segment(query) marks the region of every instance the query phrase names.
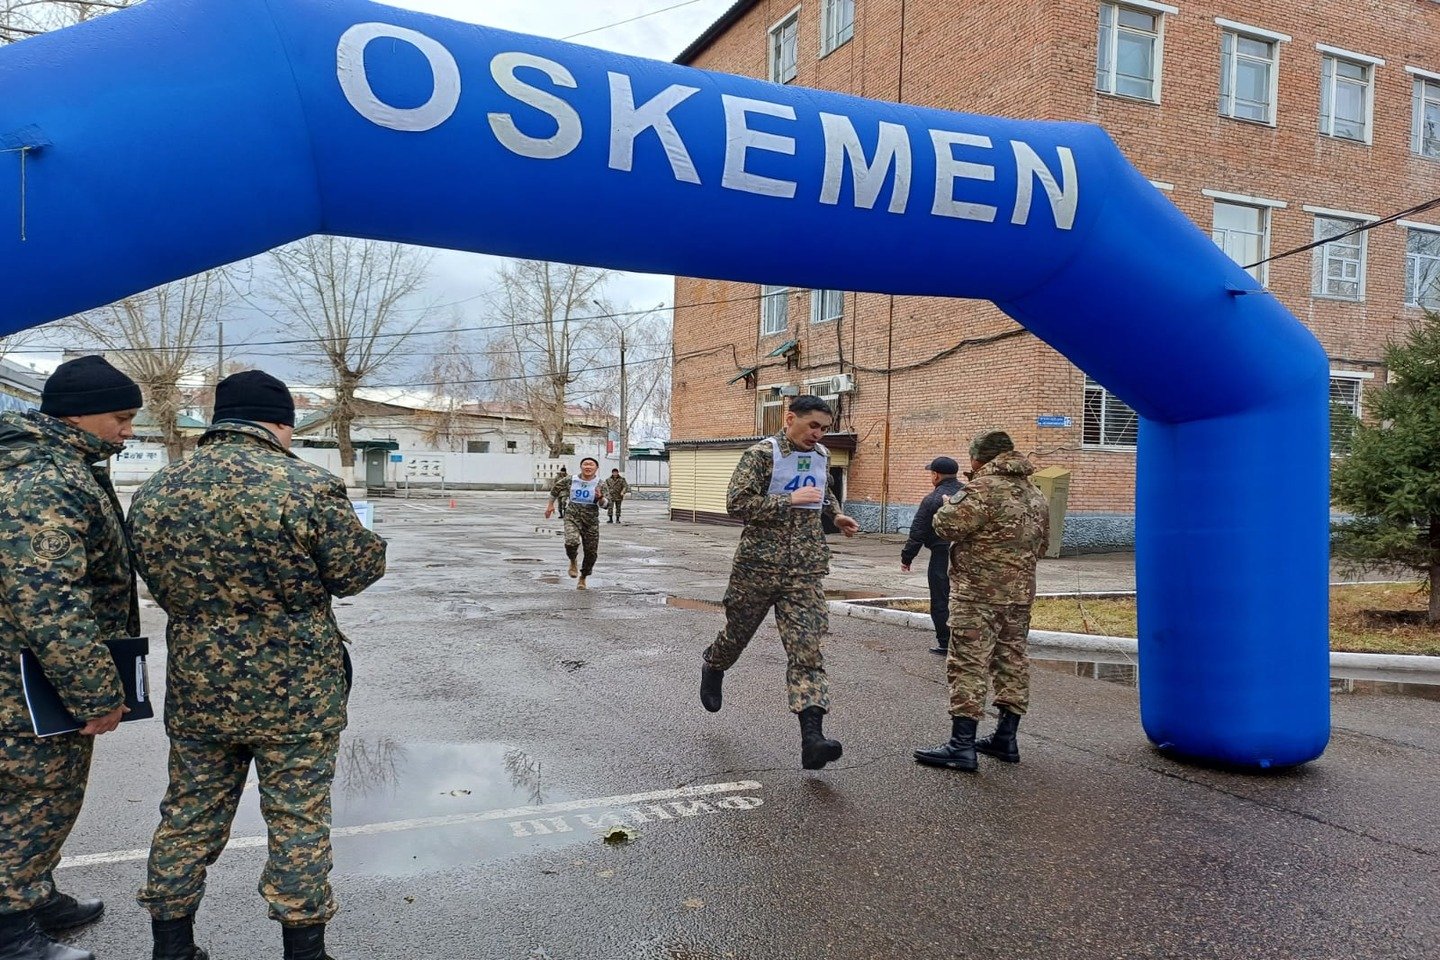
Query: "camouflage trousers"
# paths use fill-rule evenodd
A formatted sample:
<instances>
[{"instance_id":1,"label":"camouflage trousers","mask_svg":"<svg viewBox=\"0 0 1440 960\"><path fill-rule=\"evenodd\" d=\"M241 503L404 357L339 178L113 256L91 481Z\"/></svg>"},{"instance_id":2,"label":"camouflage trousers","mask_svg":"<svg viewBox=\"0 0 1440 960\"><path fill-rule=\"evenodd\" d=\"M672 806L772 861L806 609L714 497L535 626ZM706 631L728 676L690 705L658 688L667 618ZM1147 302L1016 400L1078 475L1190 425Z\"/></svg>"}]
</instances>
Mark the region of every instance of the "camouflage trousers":
<instances>
[{"instance_id":1,"label":"camouflage trousers","mask_svg":"<svg viewBox=\"0 0 1440 960\"><path fill-rule=\"evenodd\" d=\"M715 670L728 670L737 662L772 607L787 661L786 677L789 709L797 713L813 705L828 712L830 699L821 646L828 629L828 607L821 580L792 579L780 576L765 577L745 576L738 570L733 572L724 599L726 626L705 652L705 659Z\"/></svg>"},{"instance_id":2,"label":"camouflage trousers","mask_svg":"<svg viewBox=\"0 0 1440 960\"><path fill-rule=\"evenodd\" d=\"M599 507L570 504L564 516L564 540L567 556L572 560L577 558L582 544L584 551L581 574L588 577L593 570L598 556L599 540Z\"/></svg>"},{"instance_id":3,"label":"camouflage trousers","mask_svg":"<svg viewBox=\"0 0 1440 960\"><path fill-rule=\"evenodd\" d=\"M332 866L331 831L331 791L339 745L339 734L320 734L295 742L246 742L171 740L168 787L161 805L161 822L155 833L149 857L147 882L136 898L157 919L175 919L195 913L203 896L207 868L217 861L226 844L253 758L258 782L261 811L268 828L268 859L257 888L269 905L269 917L289 926L328 922L338 910L328 879Z\"/></svg>"},{"instance_id":4,"label":"camouflage trousers","mask_svg":"<svg viewBox=\"0 0 1440 960\"><path fill-rule=\"evenodd\" d=\"M952 599L950 609L950 642L946 668L950 694L950 715L979 719L983 717L988 682L993 680L994 704L1020 715L1026 714L1029 698L1029 663L1027 653L1027 638L1031 614L1031 604L991 604Z\"/></svg>"},{"instance_id":5,"label":"camouflage trousers","mask_svg":"<svg viewBox=\"0 0 1440 960\"><path fill-rule=\"evenodd\" d=\"M0 891L0 914L28 910L48 899L54 890L52 872L60 858L61 850L79 815L86 787L93 749L93 738L75 733L51 737L15 736L0 737L0 869L3 873L3 887Z\"/></svg>"},{"instance_id":6,"label":"camouflage trousers","mask_svg":"<svg viewBox=\"0 0 1440 960\"><path fill-rule=\"evenodd\" d=\"M607 500L606 508L607 512L607 518L612 521L620 521L623 507L623 498L613 498Z\"/></svg>"}]
</instances>

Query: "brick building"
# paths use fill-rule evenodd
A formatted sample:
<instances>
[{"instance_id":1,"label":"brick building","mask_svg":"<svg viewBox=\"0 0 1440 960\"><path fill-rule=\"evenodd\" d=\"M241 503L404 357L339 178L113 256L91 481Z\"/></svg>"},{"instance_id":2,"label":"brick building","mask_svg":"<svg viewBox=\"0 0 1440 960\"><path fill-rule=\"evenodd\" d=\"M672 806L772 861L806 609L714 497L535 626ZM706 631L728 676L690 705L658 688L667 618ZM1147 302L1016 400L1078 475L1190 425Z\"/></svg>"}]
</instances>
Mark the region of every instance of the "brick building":
<instances>
[{"instance_id":1,"label":"brick building","mask_svg":"<svg viewBox=\"0 0 1440 960\"><path fill-rule=\"evenodd\" d=\"M1440 198L1440 1L1374 0L1362 7L1346 2L1087 0L739 0L677 59L687 65L930 107L1009 117L1093 122L1105 128L1140 171L1237 261L1247 265ZM1126 545L1133 536L1136 419L1129 408L987 302L788 289L678 277L672 422L672 510L678 518L709 519L724 513L724 482L746 440L772 431L790 391L831 396L840 415L835 442L848 510L869 529L898 529L929 486L922 466L939 453L963 457L968 438L982 428L1004 427L1038 463L1072 469L1067 547L1079 549ZM1384 377L1382 347L1427 305L1440 307L1440 214L1438 207L1251 269L1316 335L1332 358L1332 400L1357 411L1366 385Z\"/></svg>"}]
</instances>

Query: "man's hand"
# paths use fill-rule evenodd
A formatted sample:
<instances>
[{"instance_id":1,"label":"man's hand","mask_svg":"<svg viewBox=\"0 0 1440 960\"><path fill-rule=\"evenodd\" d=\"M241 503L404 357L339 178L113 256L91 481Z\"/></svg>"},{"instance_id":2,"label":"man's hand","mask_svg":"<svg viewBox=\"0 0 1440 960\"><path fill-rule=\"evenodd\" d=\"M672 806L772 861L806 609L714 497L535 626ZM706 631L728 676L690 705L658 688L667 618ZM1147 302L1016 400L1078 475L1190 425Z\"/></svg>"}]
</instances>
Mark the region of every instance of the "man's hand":
<instances>
[{"instance_id":1,"label":"man's hand","mask_svg":"<svg viewBox=\"0 0 1440 960\"><path fill-rule=\"evenodd\" d=\"M103 716L88 721L79 731L82 735L91 736L98 736L112 731L117 728L124 713L129 712L129 708L124 705Z\"/></svg>"},{"instance_id":2,"label":"man's hand","mask_svg":"<svg viewBox=\"0 0 1440 960\"><path fill-rule=\"evenodd\" d=\"M790 498L792 506L800 506L817 504L822 502L824 498L824 492L818 487L803 487L792 492Z\"/></svg>"},{"instance_id":3,"label":"man's hand","mask_svg":"<svg viewBox=\"0 0 1440 960\"><path fill-rule=\"evenodd\" d=\"M854 518L841 514L836 517L835 522L838 529L848 538L852 537L859 532L859 524Z\"/></svg>"},{"instance_id":4,"label":"man's hand","mask_svg":"<svg viewBox=\"0 0 1440 960\"><path fill-rule=\"evenodd\" d=\"M549 519L553 516L555 506L553 501L550 501L546 506L544 513L545 519Z\"/></svg>"},{"instance_id":5,"label":"man's hand","mask_svg":"<svg viewBox=\"0 0 1440 960\"><path fill-rule=\"evenodd\" d=\"M900 566L901 571L907 573L911 572L911 564L902 562L901 567Z\"/></svg>"}]
</instances>

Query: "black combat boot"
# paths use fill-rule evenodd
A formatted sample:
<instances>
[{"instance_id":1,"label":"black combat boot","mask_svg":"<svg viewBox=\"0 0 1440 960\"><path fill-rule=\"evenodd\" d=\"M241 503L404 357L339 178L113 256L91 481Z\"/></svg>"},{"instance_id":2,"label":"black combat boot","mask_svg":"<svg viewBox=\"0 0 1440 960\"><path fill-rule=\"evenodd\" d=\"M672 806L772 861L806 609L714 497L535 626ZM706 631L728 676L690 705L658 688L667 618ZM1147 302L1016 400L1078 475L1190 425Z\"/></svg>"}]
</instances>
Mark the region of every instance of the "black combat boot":
<instances>
[{"instance_id":1,"label":"black combat boot","mask_svg":"<svg viewBox=\"0 0 1440 960\"><path fill-rule=\"evenodd\" d=\"M183 917L169 920L152 919L152 933L154 944L151 960L208 960L208 954L195 945L193 935L194 914Z\"/></svg>"},{"instance_id":2,"label":"black combat boot","mask_svg":"<svg viewBox=\"0 0 1440 960\"><path fill-rule=\"evenodd\" d=\"M825 738L822 727L824 712L818 705L804 708L798 715L802 734L802 769L815 770L823 768L827 763L840 759L843 752L841 742Z\"/></svg>"},{"instance_id":3,"label":"black combat boot","mask_svg":"<svg viewBox=\"0 0 1440 960\"><path fill-rule=\"evenodd\" d=\"M1018 763L1020 759L1016 735L1021 716L1001 707L999 714L999 721L993 735L976 740L975 751L1005 762Z\"/></svg>"},{"instance_id":4,"label":"black combat boot","mask_svg":"<svg viewBox=\"0 0 1440 960\"><path fill-rule=\"evenodd\" d=\"M284 960L332 960L326 952L324 941L325 923L302 926L286 926L282 928Z\"/></svg>"},{"instance_id":5,"label":"black combat boot","mask_svg":"<svg viewBox=\"0 0 1440 960\"><path fill-rule=\"evenodd\" d=\"M914 752L914 759L921 764L969 772L975 772L978 767L975 738L977 721L971 718L955 716L952 720L952 734L950 740L943 746L930 750L918 750Z\"/></svg>"},{"instance_id":6,"label":"black combat boot","mask_svg":"<svg viewBox=\"0 0 1440 960\"><path fill-rule=\"evenodd\" d=\"M97 899L78 900L72 896L55 891L52 896L35 908L33 912L33 918L36 924L48 934L56 934L81 927L100 919L104 912L104 903Z\"/></svg>"},{"instance_id":7,"label":"black combat boot","mask_svg":"<svg viewBox=\"0 0 1440 960\"><path fill-rule=\"evenodd\" d=\"M701 689L701 703L708 712L718 712L722 706L722 687L724 672L711 667L708 662L702 660Z\"/></svg>"},{"instance_id":8,"label":"black combat boot","mask_svg":"<svg viewBox=\"0 0 1440 960\"><path fill-rule=\"evenodd\" d=\"M32 910L0 914L0 960L96 960L93 953L56 942L35 923Z\"/></svg>"}]
</instances>

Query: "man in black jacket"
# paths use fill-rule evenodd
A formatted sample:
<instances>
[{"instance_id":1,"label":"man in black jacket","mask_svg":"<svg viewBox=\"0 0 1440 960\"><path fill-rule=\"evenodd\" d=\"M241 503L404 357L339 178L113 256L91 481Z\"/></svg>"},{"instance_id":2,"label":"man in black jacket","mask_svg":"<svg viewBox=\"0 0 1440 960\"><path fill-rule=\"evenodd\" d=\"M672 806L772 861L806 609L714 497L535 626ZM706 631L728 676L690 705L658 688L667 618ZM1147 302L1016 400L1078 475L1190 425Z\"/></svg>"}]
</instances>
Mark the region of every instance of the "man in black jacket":
<instances>
[{"instance_id":1,"label":"man in black jacket","mask_svg":"<svg viewBox=\"0 0 1440 960\"><path fill-rule=\"evenodd\" d=\"M947 656L950 633L948 624L950 584L948 566L950 544L936 535L932 527L934 515L946 498L959 492L961 484L958 478L959 466L953 458L941 456L934 459L926 468L930 473L934 490L922 500L911 526L909 537L902 550L902 571L909 572L913 561L923 547L929 547L931 551L927 572L929 586L931 615L936 634L936 644L930 652Z\"/></svg>"}]
</instances>

